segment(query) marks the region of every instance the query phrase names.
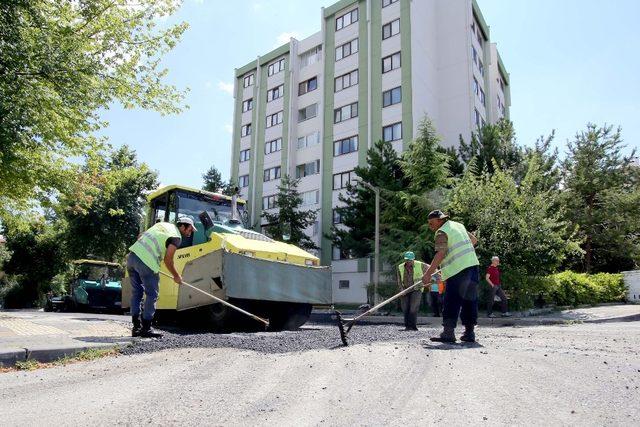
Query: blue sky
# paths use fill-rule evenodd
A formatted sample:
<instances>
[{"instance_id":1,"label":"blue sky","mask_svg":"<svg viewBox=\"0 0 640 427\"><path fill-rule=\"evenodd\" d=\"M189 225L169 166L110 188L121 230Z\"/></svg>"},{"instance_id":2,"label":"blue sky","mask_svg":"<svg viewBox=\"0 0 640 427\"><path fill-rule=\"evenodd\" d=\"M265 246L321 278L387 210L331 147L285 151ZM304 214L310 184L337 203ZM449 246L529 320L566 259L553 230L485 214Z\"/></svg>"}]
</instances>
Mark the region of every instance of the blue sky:
<instances>
[{"instance_id":1,"label":"blue sky","mask_svg":"<svg viewBox=\"0 0 640 427\"><path fill-rule=\"evenodd\" d=\"M477 0L511 78L512 116L520 144L532 145L538 137L556 130L556 144L563 153L567 142L588 123L622 125L624 141L631 147L640 147L640 27L637 22L640 12L640 1L627 0ZM123 110L116 104L102 115L111 125L103 132L116 147L126 143L136 150L140 159L158 171L162 184L179 184L201 187L201 175L213 164L221 171L225 179L229 177L233 104L231 92L235 67L239 67L294 37L303 39L320 29L320 7L332 5L334 0L185 0L180 12L167 22L187 21L190 25L180 44L165 57L164 64L170 71L167 81L181 88L190 88L186 101L190 108L177 116L161 116L157 113L138 110Z\"/></svg>"}]
</instances>

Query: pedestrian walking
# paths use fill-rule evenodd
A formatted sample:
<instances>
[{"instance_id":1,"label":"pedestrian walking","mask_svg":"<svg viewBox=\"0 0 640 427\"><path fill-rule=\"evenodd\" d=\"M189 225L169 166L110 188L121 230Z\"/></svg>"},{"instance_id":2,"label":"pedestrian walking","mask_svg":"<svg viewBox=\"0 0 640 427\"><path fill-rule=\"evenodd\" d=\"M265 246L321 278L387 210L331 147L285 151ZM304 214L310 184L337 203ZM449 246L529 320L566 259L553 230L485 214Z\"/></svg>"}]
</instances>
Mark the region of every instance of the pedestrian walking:
<instances>
[{"instance_id":1,"label":"pedestrian walking","mask_svg":"<svg viewBox=\"0 0 640 427\"><path fill-rule=\"evenodd\" d=\"M174 263L174 255L183 237L190 237L196 229L192 219L187 217L180 217L175 224L164 222L157 223L140 235L138 239L129 249L129 253L127 257L127 266L132 292L131 298L132 330L132 336L151 337L160 337L161 334L154 332L151 326L156 307L159 291L159 273L162 261L173 276L174 283L182 284L182 278L175 268ZM144 295L144 308L140 319L143 296Z\"/></svg>"},{"instance_id":2,"label":"pedestrian walking","mask_svg":"<svg viewBox=\"0 0 640 427\"><path fill-rule=\"evenodd\" d=\"M415 254L410 251L404 252L404 262L398 265L397 272L397 282L398 286L401 291L412 286L422 278L427 265L419 261L415 261ZM422 295L422 289L417 289L401 297L401 305L404 316L404 320L405 330L417 331L417 317Z\"/></svg>"},{"instance_id":3,"label":"pedestrian walking","mask_svg":"<svg viewBox=\"0 0 640 427\"><path fill-rule=\"evenodd\" d=\"M460 339L467 342L475 342L474 328L477 323L478 304L479 263L474 247L477 242L476 237L467 231L463 224L450 220L448 215L439 210L434 210L428 214L428 227L435 232L435 247L436 253L429 267L423 277L423 284L429 284L432 276L439 266L446 288L443 297L443 331L439 336L430 338L432 341L456 343L455 330L459 316L461 322L465 327L465 331Z\"/></svg>"},{"instance_id":4,"label":"pedestrian walking","mask_svg":"<svg viewBox=\"0 0 640 427\"><path fill-rule=\"evenodd\" d=\"M496 295L499 297L501 304L501 312L502 317L508 317L512 315L508 311L508 299L501 285L501 273L499 268L500 260L498 256L493 256L491 260L491 264L487 269L485 279L490 286L489 297L487 303L487 315L491 318L496 316L492 313L494 302Z\"/></svg>"},{"instance_id":5,"label":"pedestrian walking","mask_svg":"<svg viewBox=\"0 0 640 427\"><path fill-rule=\"evenodd\" d=\"M440 273L437 273L432 276L431 280L430 293L430 304L432 311L434 317L441 317L441 310L442 300L443 286Z\"/></svg>"}]
</instances>

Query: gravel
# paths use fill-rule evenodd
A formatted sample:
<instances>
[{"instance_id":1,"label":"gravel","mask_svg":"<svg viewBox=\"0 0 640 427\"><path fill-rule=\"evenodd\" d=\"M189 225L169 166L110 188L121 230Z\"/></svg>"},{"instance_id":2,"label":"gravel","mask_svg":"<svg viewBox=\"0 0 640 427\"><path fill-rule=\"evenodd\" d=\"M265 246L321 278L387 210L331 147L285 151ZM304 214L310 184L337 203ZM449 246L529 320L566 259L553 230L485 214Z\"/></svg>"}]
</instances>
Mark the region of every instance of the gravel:
<instances>
[{"instance_id":1,"label":"gravel","mask_svg":"<svg viewBox=\"0 0 640 427\"><path fill-rule=\"evenodd\" d=\"M165 335L158 339L140 339L121 351L125 354L135 354L158 351L168 349L191 348L230 348L248 350L264 353L286 353L322 349L329 349L342 347L337 324L328 324L308 323L297 331L216 334L197 331L187 331L171 328L160 331ZM439 329L420 326L419 331L406 331L399 325L355 325L348 335L349 345L363 344L376 342L413 341L422 341L429 337L437 334Z\"/></svg>"}]
</instances>

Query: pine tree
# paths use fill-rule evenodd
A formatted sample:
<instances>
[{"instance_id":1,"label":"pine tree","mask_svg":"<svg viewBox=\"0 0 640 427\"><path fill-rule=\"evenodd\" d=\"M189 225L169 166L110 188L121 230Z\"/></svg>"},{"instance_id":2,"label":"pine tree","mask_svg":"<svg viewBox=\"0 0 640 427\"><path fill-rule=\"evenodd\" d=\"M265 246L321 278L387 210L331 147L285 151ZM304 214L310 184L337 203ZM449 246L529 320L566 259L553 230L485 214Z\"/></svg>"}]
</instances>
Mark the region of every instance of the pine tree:
<instances>
[{"instance_id":1,"label":"pine tree","mask_svg":"<svg viewBox=\"0 0 640 427\"><path fill-rule=\"evenodd\" d=\"M289 238L287 242L307 250L315 250L320 249L304 231L315 223L317 216L317 210L300 210L303 201L297 189L299 180L292 179L289 175L285 175L281 180L276 199L276 203L278 211L275 213L263 212L262 217L266 220L268 224L265 228L265 234L274 239L279 240L285 240L288 235Z\"/></svg>"},{"instance_id":2,"label":"pine tree","mask_svg":"<svg viewBox=\"0 0 640 427\"><path fill-rule=\"evenodd\" d=\"M204 183L202 189L207 191L214 192L219 192L225 185L224 181L222 180L222 176L215 166L211 166L208 171L204 174L202 176Z\"/></svg>"}]
</instances>

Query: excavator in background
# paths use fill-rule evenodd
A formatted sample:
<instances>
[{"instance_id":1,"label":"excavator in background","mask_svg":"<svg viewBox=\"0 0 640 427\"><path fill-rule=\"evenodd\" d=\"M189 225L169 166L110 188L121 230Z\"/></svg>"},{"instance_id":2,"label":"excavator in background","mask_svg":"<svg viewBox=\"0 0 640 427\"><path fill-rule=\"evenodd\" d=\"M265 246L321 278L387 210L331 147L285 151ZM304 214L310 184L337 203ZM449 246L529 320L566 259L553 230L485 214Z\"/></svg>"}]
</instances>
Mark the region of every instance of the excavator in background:
<instances>
[{"instance_id":1,"label":"excavator in background","mask_svg":"<svg viewBox=\"0 0 640 427\"><path fill-rule=\"evenodd\" d=\"M189 238L184 238L174 257L174 264L184 281L204 291L257 315L268 319L272 330L296 330L310 318L313 305L330 305L332 301L331 268L321 266L318 257L294 245L274 240L249 228L246 202L238 198L177 185L171 185L159 189L148 196L148 209L144 226L145 231L158 221L175 223L179 217L190 217L198 230ZM156 313L179 312L195 312L204 319L209 329L217 331L236 329L243 323L255 321L213 300L202 293L183 285L177 284L161 273ZM124 277L122 291L122 306L127 309L130 305L131 287L128 276ZM169 273L163 263L160 270Z\"/></svg>"}]
</instances>

